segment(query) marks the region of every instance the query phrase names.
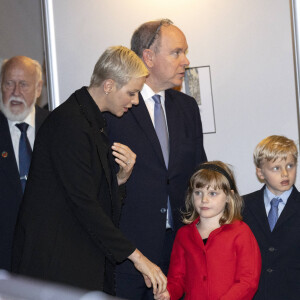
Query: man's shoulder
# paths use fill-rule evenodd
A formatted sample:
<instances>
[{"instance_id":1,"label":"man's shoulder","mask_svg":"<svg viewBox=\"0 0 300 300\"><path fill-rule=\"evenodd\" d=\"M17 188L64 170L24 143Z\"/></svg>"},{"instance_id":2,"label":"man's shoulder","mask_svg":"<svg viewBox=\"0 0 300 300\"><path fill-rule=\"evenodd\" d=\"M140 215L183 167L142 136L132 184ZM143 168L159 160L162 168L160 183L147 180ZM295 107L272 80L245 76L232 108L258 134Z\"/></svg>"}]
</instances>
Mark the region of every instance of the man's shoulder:
<instances>
[{"instance_id":1,"label":"man's shoulder","mask_svg":"<svg viewBox=\"0 0 300 300\"><path fill-rule=\"evenodd\" d=\"M5 115L0 111L0 144L6 143L6 141L10 140L10 133L9 128L8 121Z\"/></svg>"},{"instance_id":2,"label":"man's shoulder","mask_svg":"<svg viewBox=\"0 0 300 300\"><path fill-rule=\"evenodd\" d=\"M0 111L0 124L2 127L4 123L5 125L5 121L7 124L7 119L5 115Z\"/></svg>"},{"instance_id":3,"label":"man's shoulder","mask_svg":"<svg viewBox=\"0 0 300 300\"><path fill-rule=\"evenodd\" d=\"M169 96L175 99L178 99L178 101L188 101L195 102L196 104L196 100L192 97L180 91L173 89L169 89L165 91L166 98L167 97Z\"/></svg>"},{"instance_id":4,"label":"man's shoulder","mask_svg":"<svg viewBox=\"0 0 300 300\"><path fill-rule=\"evenodd\" d=\"M189 115L196 112L199 114L199 110L197 110L198 106L196 100L192 97L179 91L173 89L169 89L165 91L165 95L166 101L170 101L173 104L177 106L179 110L184 112Z\"/></svg>"}]
</instances>

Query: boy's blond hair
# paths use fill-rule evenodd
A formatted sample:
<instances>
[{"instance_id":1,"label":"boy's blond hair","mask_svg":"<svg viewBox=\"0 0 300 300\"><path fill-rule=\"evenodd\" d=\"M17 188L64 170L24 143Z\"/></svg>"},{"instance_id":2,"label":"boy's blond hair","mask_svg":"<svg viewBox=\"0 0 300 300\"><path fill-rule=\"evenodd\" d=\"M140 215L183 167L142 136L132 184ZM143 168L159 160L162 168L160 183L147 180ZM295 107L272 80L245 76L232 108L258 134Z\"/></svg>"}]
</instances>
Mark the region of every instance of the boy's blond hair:
<instances>
[{"instance_id":1,"label":"boy's blond hair","mask_svg":"<svg viewBox=\"0 0 300 300\"><path fill-rule=\"evenodd\" d=\"M262 140L256 147L253 154L254 162L257 168L261 168L261 164L264 159L268 161L274 161L278 159L283 160L281 159L286 159L290 153L294 158L296 163L297 163L298 154L298 150L296 145L294 141L284 136L272 135Z\"/></svg>"}]
</instances>

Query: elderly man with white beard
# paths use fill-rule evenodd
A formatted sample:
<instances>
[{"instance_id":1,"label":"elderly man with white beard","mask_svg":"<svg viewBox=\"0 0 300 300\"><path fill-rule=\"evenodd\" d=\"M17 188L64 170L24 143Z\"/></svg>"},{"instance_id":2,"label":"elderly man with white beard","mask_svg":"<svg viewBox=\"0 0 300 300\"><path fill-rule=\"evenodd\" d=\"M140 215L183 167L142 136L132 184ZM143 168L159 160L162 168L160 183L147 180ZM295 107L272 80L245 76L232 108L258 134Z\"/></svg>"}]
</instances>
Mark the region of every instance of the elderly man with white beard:
<instances>
[{"instance_id":1,"label":"elderly man with white beard","mask_svg":"<svg viewBox=\"0 0 300 300\"><path fill-rule=\"evenodd\" d=\"M36 61L26 56L15 56L3 62L0 75L1 88L0 103L0 269L11 270L11 255L14 230L19 208L23 195L28 175L34 141L37 131L47 116L49 112L40 108L35 105L37 98L40 96L42 88L42 73L40 64Z\"/></svg>"}]
</instances>

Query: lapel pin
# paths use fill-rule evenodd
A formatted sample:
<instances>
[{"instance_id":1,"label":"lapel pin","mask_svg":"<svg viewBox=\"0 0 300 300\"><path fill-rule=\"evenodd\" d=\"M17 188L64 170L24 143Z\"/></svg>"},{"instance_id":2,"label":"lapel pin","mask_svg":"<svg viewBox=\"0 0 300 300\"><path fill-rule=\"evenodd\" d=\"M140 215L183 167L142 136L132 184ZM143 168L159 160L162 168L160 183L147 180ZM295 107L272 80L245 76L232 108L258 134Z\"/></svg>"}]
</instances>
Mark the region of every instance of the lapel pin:
<instances>
[{"instance_id":1,"label":"lapel pin","mask_svg":"<svg viewBox=\"0 0 300 300\"><path fill-rule=\"evenodd\" d=\"M3 151L1 155L4 159L5 158L8 156L8 152L4 151Z\"/></svg>"}]
</instances>

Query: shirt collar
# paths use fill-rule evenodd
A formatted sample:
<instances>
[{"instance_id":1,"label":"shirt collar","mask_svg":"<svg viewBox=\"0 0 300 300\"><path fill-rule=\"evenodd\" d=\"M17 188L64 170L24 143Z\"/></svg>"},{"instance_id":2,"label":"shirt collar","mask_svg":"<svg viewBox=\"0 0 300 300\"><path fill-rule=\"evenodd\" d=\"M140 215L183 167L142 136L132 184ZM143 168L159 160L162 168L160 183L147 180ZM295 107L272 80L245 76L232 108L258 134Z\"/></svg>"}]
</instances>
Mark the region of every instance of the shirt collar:
<instances>
[{"instance_id":1,"label":"shirt collar","mask_svg":"<svg viewBox=\"0 0 300 300\"><path fill-rule=\"evenodd\" d=\"M142 94L143 99L150 99L156 94L161 96L162 101L164 101L165 97L165 91L161 91L157 93L156 93L145 83L141 91L141 96Z\"/></svg>"},{"instance_id":2,"label":"shirt collar","mask_svg":"<svg viewBox=\"0 0 300 300\"><path fill-rule=\"evenodd\" d=\"M36 110L34 104L32 108L32 109L25 119L22 121L14 121L8 120L9 127L11 128L15 128L15 125L20 123L24 123L22 122L29 124L34 130L35 128L35 112Z\"/></svg>"},{"instance_id":3,"label":"shirt collar","mask_svg":"<svg viewBox=\"0 0 300 300\"><path fill-rule=\"evenodd\" d=\"M265 198L268 202L270 205L271 200L274 198L278 198L282 199L283 204L286 205L286 203L289 197L292 192L293 188L293 186L287 191L284 192L280 195L279 196L274 194L269 190L267 186L266 187L264 193L265 194Z\"/></svg>"}]
</instances>

